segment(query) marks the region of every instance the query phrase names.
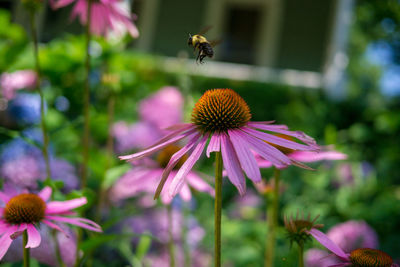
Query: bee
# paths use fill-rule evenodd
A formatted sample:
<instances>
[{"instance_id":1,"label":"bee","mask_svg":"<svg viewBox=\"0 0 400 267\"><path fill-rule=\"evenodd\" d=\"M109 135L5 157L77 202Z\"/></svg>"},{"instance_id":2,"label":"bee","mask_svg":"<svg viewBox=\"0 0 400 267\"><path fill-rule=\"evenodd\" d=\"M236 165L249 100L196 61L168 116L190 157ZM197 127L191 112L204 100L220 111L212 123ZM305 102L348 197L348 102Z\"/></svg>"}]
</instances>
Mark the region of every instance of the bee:
<instances>
[{"instance_id":1,"label":"bee","mask_svg":"<svg viewBox=\"0 0 400 267\"><path fill-rule=\"evenodd\" d=\"M203 60L206 57L212 58L214 54L213 45L214 47L217 43L216 41L210 42L202 35L207 32L211 27L206 27L206 28L201 31L201 32L197 34L192 36L193 35L189 34L188 44L189 46L193 46L194 50L198 49L198 54L195 62L199 62L200 64L204 63Z\"/></svg>"}]
</instances>

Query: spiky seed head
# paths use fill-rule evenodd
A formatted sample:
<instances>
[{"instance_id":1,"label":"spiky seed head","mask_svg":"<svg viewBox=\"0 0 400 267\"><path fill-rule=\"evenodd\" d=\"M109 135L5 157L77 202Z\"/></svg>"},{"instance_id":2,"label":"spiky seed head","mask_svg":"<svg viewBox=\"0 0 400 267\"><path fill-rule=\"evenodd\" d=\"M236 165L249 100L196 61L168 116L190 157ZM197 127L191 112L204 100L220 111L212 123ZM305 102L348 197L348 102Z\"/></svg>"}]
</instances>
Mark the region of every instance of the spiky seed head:
<instances>
[{"instance_id":1,"label":"spiky seed head","mask_svg":"<svg viewBox=\"0 0 400 267\"><path fill-rule=\"evenodd\" d=\"M290 241L291 245L294 241L295 242L300 245L304 244L306 242L312 238L308 232L308 231L314 228L314 229L318 229L323 227L323 225L321 224L315 224L316 220L318 219L319 215L317 216L312 220L311 219L310 215L309 215L305 218L303 214L300 218L298 213L297 213L295 218L291 217L284 217L284 221L285 227L287 231L287 236Z\"/></svg>"},{"instance_id":2,"label":"spiky seed head","mask_svg":"<svg viewBox=\"0 0 400 267\"><path fill-rule=\"evenodd\" d=\"M240 95L231 89L213 89L205 92L195 105L192 112L192 122L198 126L199 130L205 133L208 132L212 133L215 132L225 132L230 129L240 128L250 121L251 117L250 110L247 104Z\"/></svg>"},{"instance_id":3,"label":"spiky seed head","mask_svg":"<svg viewBox=\"0 0 400 267\"><path fill-rule=\"evenodd\" d=\"M393 263L393 259L386 253L382 251L376 249L366 248L362 248L354 250L350 253L350 260L354 267L391 267Z\"/></svg>"},{"instance_id":4,"label":"spiky seed head","mask_svg":"<svg viewBox=\"0 0 400 267\"><path fill-rule=\"evenodd\" d=\"M4 209L4 217L7 222L11 224L31 223L35 223L40 221L44 218L45 214L46 205L44 201L37 195L28 193L24 193L16 196L10 199L6 205Z\"/></svg>"}]
</instances>

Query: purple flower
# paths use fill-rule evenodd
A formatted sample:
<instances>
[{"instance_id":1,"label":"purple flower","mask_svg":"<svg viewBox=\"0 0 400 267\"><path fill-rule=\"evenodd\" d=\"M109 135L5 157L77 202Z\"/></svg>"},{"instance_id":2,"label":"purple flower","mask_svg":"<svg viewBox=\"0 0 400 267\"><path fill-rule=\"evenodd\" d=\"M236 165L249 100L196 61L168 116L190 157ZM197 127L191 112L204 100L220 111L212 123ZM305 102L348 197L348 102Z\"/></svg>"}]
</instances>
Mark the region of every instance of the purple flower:
<instances>
[{"instance_id":1,"label":"purple flower","mask_svg":"<svg viewBox=\"0 0 400 267\"><path fill-rule=\"evenodd\" d=\"M326 267L335 265L340 263L340 260L335 256L325 251L318 249L310 249L306 252L305 259L305 265L308 267Z\"/></svg>"},{"instance_id":2,"label":"purple flower","mask_svg":"<svg viewBox=\"0 0 400 267\"><path fill-rule=\"evenodd\" d=\"M230 89L215 89L206 91L196 104L192 112L192 123L176 125L170 128L172 132L147 149L138 153L119 157L123 160L133 161L147 156L185 138L190 139L186 145L172 156L163 172L161 181L156 193L156 197L160 193L165 182L173 169L185 154L191 151L189 156L173 178L168 188L171 198L179 193L185 183L188 174L200 157L210 137L210 141L206 150L206 154L209 158L211 152L221 152L223 163L229 179L237 188L242 196L246 190L246 183L243 171L254 182L261 182L261 174L252 150L279 168L283 168L292 164L307 168L302 164L288 157L278 149L274 147L270 143L291 149L306 151L320 149L313 139L302 132L289 131L286 125L274 125L270 122L251 122L250 110L246 103L237 93ZM303 144L279 137L264 131L292 136L304 143Z\"/></svg>"},{"instance_id":3,"label":"purple flower","mask_svg":"<svg viewBox=\"0 0 400 267\"><path fill-rule=\"evenodd\" d=\"M42 237L43 238L39 246L30 250L31 256L37 260L41 263L51 266L58 266L58 262L56 256L54 240L49 229L45 227L38 229ZM68 234L68 236L61 232L57 232L56 236L60 251L63 262L69 267L74 265L76 258L76 237L74 232L67 228L62 229ZM20 238L14 241L3 258L4 262L14 262L21 261L23 258L21 247L22 247L22 240Z\"/></svg>"},{"instance_id":4,"label":"purple flower","mask_svg":"<svg viewBox=\"0 0 400 267\"><path fill-rule=\"evenodd\" d=\"M311 229L308 233L312 235L318 242L329 250L337 256L340 260L340 264L329 265L333 267L346 266L371 267L398 267L398 265L394 263L392 258L386 253L382 251L376 249L370 248L359 248L355 249L348 253L344 251L333 241L326 235L320 231L316 229Z\"/></svg>"},{"instance_id":5,"label":"purple flower","mask_svg":"<svg viewBox=\"0 0 400 267\"><path fill-rule=\"evenodd\" d=\"M0 85L2 96L8 100L13 99L17 90L24 89L34 89L35 85L37 81L37 76L35 72L31 70L22 70L20 71L16 71L12 73L3 73L0 77Z\"/></svg>"},{"instance_id":6,"label":"purple flower","mask_svg":"<svg viewBox=\"0 0 400 267\"><path fill-rule=\"evenodd\" d=\"M120 36L127 32L133 37L135 38L139 36L139 32L133 22L136 17L134 14L130 14L128 10L121 5L123 1L119 0L97 0L91 2L91 15L90 28L91 32L97 35L104 35L108 34L110 30L117 32ZM81 24L86 26L87 20L87 0L52 0L50 1L52 8L57 9L63 7L75 2L72 13L72 19L78 16Z\"/></svg>"},{"instance_id":7,"label":"purple flower","mask_svg":"<svg viewBox=\"0 0 400 267\"><path fill-rule=\"evenodd\" d=\"M143 149L153 144L165 134L167 133L166 128L172 125L182 122L183 112L183 97L177 88L168 86L161 88L158 92L143 100L139 104L139 115L140 121L134 124L130 125L124 122L118 122L113 125L112 129L112 133L116 140L116 151L120 153L129 151L133 149Z\"/></svg>"},{"instance_id":8,"label":"purple flower","mask_svg":"<svg viewBox=\"0 0 400 267\"><path fill-rule=\"evenodd\" d=\"M120 178L113 186L110 192L110 199L116 202L143 193L155 194L154 184L158 183L162 176L165 165L169 160L172 154L178 151L180 148L173 146L169 146L162 151L157 158L157 161L145 158L138 167L134 167ZM213 196L214 194L214 189L200 177L197 173L190 171L187 175L185 183L182 187L182 189L179 193L180 197L185 201L189 201L191 198L191 193L189 186L196 190L207 193ZM161 192L161 199L164 204L170 204L173 198L165 192ZM172 170L169 175L171 177L166 180L166 184L168 187L171 182L172 177L177 174L177 170ZM157 204L153 199L152 204Z\"/></svg>"},{"instance_id":9,"label":"purple flower","mask_svg":"<svg viewBox=\"0 0 400 267\"><path fill-rule=\"evenodd\" d=\"M348 253L358 248L376 248L379 246L378 241L378 237L375 231L364 221L356 221L352 220L337 225L333 227L327 232L327 236L336 244L343 250Z\"/></svg>"}]
</instances>

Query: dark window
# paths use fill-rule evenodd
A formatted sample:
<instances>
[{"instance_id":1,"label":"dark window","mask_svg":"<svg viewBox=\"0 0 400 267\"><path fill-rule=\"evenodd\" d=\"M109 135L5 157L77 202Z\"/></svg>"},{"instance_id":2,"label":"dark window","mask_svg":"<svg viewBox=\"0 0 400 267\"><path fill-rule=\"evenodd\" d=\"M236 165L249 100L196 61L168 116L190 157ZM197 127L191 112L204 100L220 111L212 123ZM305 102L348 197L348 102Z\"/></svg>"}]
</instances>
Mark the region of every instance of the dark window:
<instances>
[{"instance_id":1,"label":"dark window","mask_svg":"<svg viewBox=\"0 0 400 267\"><path fill-rule=\"evenodd\" d=\"M251 64L255 63L255 57L257 37L261 15L260 7L230 7L227 11L227 13L223 38L219 52L219 59L223 61Z\"/></svg>"}]
</instances>

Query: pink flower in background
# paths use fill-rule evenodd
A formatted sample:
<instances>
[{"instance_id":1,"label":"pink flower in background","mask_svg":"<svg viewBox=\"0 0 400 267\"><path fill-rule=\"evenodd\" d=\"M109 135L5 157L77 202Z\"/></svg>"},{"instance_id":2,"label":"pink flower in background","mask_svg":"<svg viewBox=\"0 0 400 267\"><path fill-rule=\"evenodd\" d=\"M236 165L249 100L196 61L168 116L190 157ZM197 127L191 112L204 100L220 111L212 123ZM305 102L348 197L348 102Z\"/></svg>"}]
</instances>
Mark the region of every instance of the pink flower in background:
<instances>
[{"instance_id":1,"label":"pink flower in background","mask_svg":"<svg viewBox=\"0 0 400 267\"><path fill-rule=\"evenodd\" d=\"M13 99L17 90L24 89L34 89L37 80L37 76L35 72L30 70L23 70L19 71L16 71L12 73L3 73L0 77L0 86L3 97L9 100Z\"/></svg>"},{"instance_id":2,"label":"pink flower in background","mask_svg":"<svg viewBox=\"0 0 400 267\"><path fill-rule=\"evenodd\" d=\"M19 158L12 159L3 163L0 168L0 174L5 180L22 188L35 188L37 185L37 181L42 175L39 164L37 160L34 156L30 155L24 155Z\"/></svg>"},{"instance_id":3,"label":"pink flower in background","mask_svg":"<svg viewBox=\"0 0 400 267\"><path fill-rule=\"evenodd\" d=\"M51 229L46 227L42 227L38 230L42 238L40 245L36 248L31 249L30 252L31 257L36 259L39 262L51 266L59 266L55 251L56 247L53 238L51 234ZM66 266L70 267L74 266L76 258L76 237L74 233L71 229L65 228L64 231L68 234L66 235L58 231L56 236L61 256L63 261ZM4 262L17 262L22 260L23 256L21 248L22 246L22 239L18 238L13 242L5 255L3 259Z\"/></svg>"},{"instance_id":4,"label":"pink flower in background","mask_svg":"<svg viewBox=\"0 0 400 267\"><path fill-rule=\"evenodd\" d=\"M27 248L35 248L39 246L41 242L41 236L36 227L42 223L50 227L59 231L64 232L55 222L62 223L67 223L81 227L92 231L101 232L101 227L88 219L75 217L68 217L65 215L71 215L73 209L80 207L86 204L87 200L83 197L65 201L49 201L52 191L50 187L46 187L37 194L29 193L19 194L11 188L5 188L3 192L0 192L0 200L4 203L0 210L1 215L0 222L0 260L2 259L13 241L26 230L28 237Z\"/></svg>"},{"instance_id":5,"label":"pink flower in background","mask_svg":"<svg viewBox=\"0 0 400 267\"><path fill-rule=\"evenodd\" d=\"M369 226L365 221L357 221L351 220L346 222L338 224L331 228L327 233L327 237L333 241L336 244L344 251L348 253L358 248L371 248L376 249L379 245L378 241L378 237L374 229ZM317 249L313 249L307 253L305 258L308 266L313 267L326 267L331 265L334 263L340 263L339 259L335 255L330 255L327 252ZM319 254L322 257L318 257ZM330 256L326 257L328 255Z\"/></svg>"},{"instance_id":6,"label":"pink flower in background","mask_svg":"<svg viewBox=\"0 0 400 267\"><path fill-rule=\"evenodd\" d=\"M183 118L183 109L184 99L182 95L179 90L175 87L166 86L162 88L156 93L149 97L143 100L139 104L139 112L140 120L147 122L157 127L162 130L172 125L182 122Z\"/></svg>"},{"instance_id":7,"label":"pink flower in background","mask_svg":"<svg viewBox=\"0 0 400 267\"><path fill-rule=\"evenodd\" d=\"M165 166L170 158L170 156L179 150L181 148L170 146L160 153L156 161L146 158L138 167L134 167L120 178L117 182L115 182L110 192L110 199L115 202L144 193L154 194L155 192L154 184L157 184L161 179ZM190 171L187 175L185 183L179 193L180 197L185 201L189 201L191 198L191 192L189 187L202 192L205 192L213 196L214 194L214 189L200 177L197 173ZM161 193L161 199L164 204L170 204L173 198L165 191ZM172 170L169 175L169 177L166 181L165 186L170 187L172 177L177 174L177 170ZM154 200L153 205L157 203Z\"/></svg>"},{"instance_id":8,"label":"pink flower in background","mask_svg":"<svg viewBox=\"0 0 400 267\"><path fill-rule=\"evenodd\" d=\"M172 170L185 154L191 151L191 153L173 178L169 187L169 194L172 198L179 192L185 183L187 175L201 156L209 137L210 141L205 153L209 157L211 152L221 152L223 163L229 179L237 188L240 194L244 195L246 188L246 183L243 170L252 181L257 182L261 181L261 174L252 150L256 152L275 166L281 169L292 164L306 168L306 166L288 157L269 143L292 149L309 151L318 150L319 146L315 143L314 139L301 132L289 131L286 125L274 125L270 122L251 122L250 110L246 103L237 93L230 89L215 89L206 91L196 104L192 112L192 123L177 125L171 128L172 132L147 149L138 153L120 157L121 160L133 161L147 156L185 138L190 139L186 145L172 156L162 174L162 179L156 192L156 196L161 192L163 185L169 176ZM279 137L264 131L292 136L304 143L303 144Z\"/></svg>"},{"instance_id":9,"label":"pink flower in background","mask_svg":"<svg viewBox=\"0 0 400 267\"><path fill-rule=\"evenodd\" d=\"M327 232L327 236L345 252L349 252L357 248L363 247L370 248L378 248L379 244L377 234L373 228L368 225L365 221L359 221L351 220L343 223L338 224L333 227Z\"/></svg>"},{"instance_id":10,"label":"pink flower in background","mask_svg":"<svg viewBox=\"0 0 400 267\"><path fill-rule=\"evenodd\" d=\"M386 253L382 251L376 249L370 248L359 248L355 249L348 253L344 251L332 240L326 235L320 231L316 229L311 229L308 233L312 235L318 242L329 250L333 253L340 259L340 263L338 264L331 265L331 267L348 266L352 266L369 267L373 266L380 267L398 267L398 265L394 263L392 258Z\"/></svg>"},{"instance_id":11,"label":"pink flower in background","mask_svg":"<svg viewBox=\"0 0 400 267\"><path fill-rule=\"evenodd\" d=\"M93 0L91 4L91 16L90 29L93 34L106 36L110 31L114 31L121 35L127 32L133 37L135 38L139 36L139 32L133 22L136 18L135 14L130 14L129 10L123 6L123 1L119 0ZM72 19L78 16L81 24L86 26L87 20L87 6L88 0L50 0L51 6L55 9L63 7L75 2L72 13Z\"/></svg>"},{"instance_id":12,"label":"pink flower in background","mask_svg":"<svg viewBox=\"0 0 400 267\"><path fill-rule=\"evenodd\" d=\"M120 153L129 151L133 149L143 149L153 144L167 132L165 129L170 126L182 122L184 100L182 95L176 87L167 86L160 89L158 92L139 102L139 117L140 121L131 125L121 121L114 124L112 129L112 133L116 140L116 151Z\"/></svg>"}]
</instances>

